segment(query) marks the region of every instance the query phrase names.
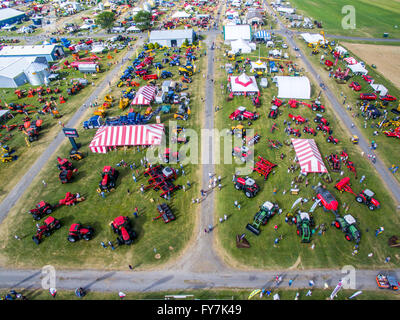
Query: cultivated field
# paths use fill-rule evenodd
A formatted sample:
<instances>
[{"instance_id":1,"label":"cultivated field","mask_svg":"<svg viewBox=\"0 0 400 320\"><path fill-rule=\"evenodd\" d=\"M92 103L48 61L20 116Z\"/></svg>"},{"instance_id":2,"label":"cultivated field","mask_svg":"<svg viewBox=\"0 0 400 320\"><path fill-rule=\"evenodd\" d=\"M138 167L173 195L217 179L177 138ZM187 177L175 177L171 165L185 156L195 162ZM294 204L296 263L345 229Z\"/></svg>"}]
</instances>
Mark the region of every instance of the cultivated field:
<instances>
[{"instance_id":1,"label":"cultivated field","mask_svg":"<svg viewBox=\"0 0 400 320\"><path fill-rule=\"evenodd\" d=\"M322 21L324 30L328 33L332 34L362 37L376 37L381 38L385 32L388 32L392 38L400 38L400 24L398 18L400 11L400 2L396 1L378 0L358 0L354 1L340 0L333 1L329 0L291 0L292 5L301 13L313 18L315 20ZM342 28L342 19L346 16L342 13L342 8L347 5L351 5L355 7L356 13L356 29L353 30L349 29L346 30ZM399 27L394 27L399 24Z\"/></svg>"},{"instance_id":2,"label":"cultivated field","mask_svg":"<svg viewBox=\"0 0 400 320\"><path fill-rule=\"evenodd\" d=\"M383 45L361 44L342 42L341 44L350 50L362 59L366 63L370 65L375 64L377 67L377 71L390 81L400 89L400 64L396 62L400 60L400 46L387 46Z\"/></svg>"}]
</instances>

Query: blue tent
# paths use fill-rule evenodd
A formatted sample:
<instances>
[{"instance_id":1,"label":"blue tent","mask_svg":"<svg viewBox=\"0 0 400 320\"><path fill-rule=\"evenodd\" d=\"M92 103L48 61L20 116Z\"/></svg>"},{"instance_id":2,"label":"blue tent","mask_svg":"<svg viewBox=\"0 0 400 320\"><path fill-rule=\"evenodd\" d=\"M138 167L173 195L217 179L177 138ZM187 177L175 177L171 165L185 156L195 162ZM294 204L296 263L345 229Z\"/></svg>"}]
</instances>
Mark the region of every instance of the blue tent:
<instances>
[{"instance_id":1,"label":"blue tent","mask_svg":"<svg viewBox=\"0 0 400 320\"><path fill-rule=\"evenodd\" d=\"M272 40L271 39L271 34L269 33L265 30L262 30L258 31L258 32L254 34L254 38L257 39L262 39L266 41Z\"/></svg>"}]
</instances>

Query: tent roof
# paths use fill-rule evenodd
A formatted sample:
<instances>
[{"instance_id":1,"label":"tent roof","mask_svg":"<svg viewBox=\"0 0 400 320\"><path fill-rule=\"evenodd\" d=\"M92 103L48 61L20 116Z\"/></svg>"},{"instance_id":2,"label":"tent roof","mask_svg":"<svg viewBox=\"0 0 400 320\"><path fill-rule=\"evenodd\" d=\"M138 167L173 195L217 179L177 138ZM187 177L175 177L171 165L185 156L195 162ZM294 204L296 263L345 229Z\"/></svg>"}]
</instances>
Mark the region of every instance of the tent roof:
<instances>
[{"instance_id":1,"label":"tent roof","mask_svg":"<svg viewBox=\"0 0 400 320\"><path fill-rule=\"evenodd\" d=\"M191 15L183 11L178 11L172 15L172 18L187 18L191 16Z\"/></svg>"},{"instance_id":2,"label":"tent roof","mask_svg":"<svg viewBox=\"0 0 400 320\"><path fill-rule=\"evenodd\" d=\"M315 43L319 41L322 43L324 42L324 39L322 35L318 34L302 33L301 35L305 42L310 43ZM327 43L328 41L326 40L325 42Z\"/></svg>"},{"instance_id":3,"label":"tent roof","mask_svg":"<svg viewBox=\"0 0 400 320\"><path fill-rule=\"evenodd\" d=\"M255 77L253 76L247 76L244 72L242 75L238 76L231 76L231 84L232 92L259 92Z\"/></svg>"},{"instance_id":4,"label":"tent roof","mask_svg":"<svg viewBox=\"0 0 400 320\"><path fill-rule=\"evenodd\" d=\"M291 139L293 145L301 168L301 172L306 173L324 173L328 172L325 166L320 153L314 139Z\"/></svg>"},{"instance_id":5,"label":"tent roof","mask_svg":"<svg viewBox=\"0 0 400 320\"><path fill-rule=\"evenodd\" d=\"M106 153L109 147L124 146L149 145L160 145L164 132L164 124L153 124L151 125L138 125L116 126L104 126L98 129L94 137L89 146L91 151L97 153Z\"/></svg>"},{"instance_id":6,"label":"tent roof","mask_svg":"<svg viewBox=\"0 0 400 320\"><path fill-rule=\"evenodd\" d=\"M306 99L310 99L311 93L311 88L309 80L307 77L277 76L273 78L277 81L278 91L278 98Z\"/></svg>"},{"instance_id":7,"label":"tent roof","mask_svg":"<svg viewBox=\"0 0 400 320\"><path fill-rule=\"evenodd\" d=\"M250 25L228 25L224 26L224 34L225 40L230 41L239 39L250 40L251 38L251 29Z\"/></svg>"},{"instance_id":8,"label":"tent roof","mask_svg":"<svg viewBox=\"0 0 400 320\"><path fill-rule=\"evenodd\" d=\"M347 58L342 59L348 64L351 65L357 64L358 63L356 59L353 57L349 57Z\"/></svg>"},{"instance_id":9,"label":"tent roof","mask_svg":"<svg viewBox=\"0 0 400 320\"><path fill-rule=\"evenodd\" d=\"M347 66L351 69L351 71L354 73L368 74L368 70L364 68L361 64L362 63L358 63L356 64Z\"/></svg>"},{"instance_id":10,"label":"tent roof","mask_svg":"<svg viewBox=\"0 0 400 320\"><path fill-rule=\"evenodd\" d=\"M265 63L259 59L260 60L258 60L255 62L251 61L251 67L254 69L258 68L259 69L266 69L267 67Z\"/></svg>"}]
</instances>

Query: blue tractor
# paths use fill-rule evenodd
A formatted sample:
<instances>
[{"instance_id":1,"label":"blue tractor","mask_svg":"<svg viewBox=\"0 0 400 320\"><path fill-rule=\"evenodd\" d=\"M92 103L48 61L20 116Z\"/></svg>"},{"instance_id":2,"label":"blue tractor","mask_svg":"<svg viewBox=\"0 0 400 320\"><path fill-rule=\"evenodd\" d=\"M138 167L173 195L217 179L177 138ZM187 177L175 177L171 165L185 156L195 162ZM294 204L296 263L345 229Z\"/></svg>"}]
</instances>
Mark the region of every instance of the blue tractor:
<instances>
[{"instance_id":1,"label":"blue tractor","mask_svg":"<svg viewBox=\"0 0 400 320\"><path fill-rule=\"evenodd\" d=\"M89 120L85 121L84 120L83 127L85 129L91 129L98 128L103 125L102 120L100 116L97 115L92 117Z\"/></svg>"},{"instance_id":2,"label":"blue tractor","mask_svg":"<svg viewBox=\"0 0 400 320\"><path fill-rule=\"evenodd\" d=\"M161 78L165 79L168 78L172 77L173 75L171 72L167 71L164 70L161 74Z\"/></svg>"}]
</instances>

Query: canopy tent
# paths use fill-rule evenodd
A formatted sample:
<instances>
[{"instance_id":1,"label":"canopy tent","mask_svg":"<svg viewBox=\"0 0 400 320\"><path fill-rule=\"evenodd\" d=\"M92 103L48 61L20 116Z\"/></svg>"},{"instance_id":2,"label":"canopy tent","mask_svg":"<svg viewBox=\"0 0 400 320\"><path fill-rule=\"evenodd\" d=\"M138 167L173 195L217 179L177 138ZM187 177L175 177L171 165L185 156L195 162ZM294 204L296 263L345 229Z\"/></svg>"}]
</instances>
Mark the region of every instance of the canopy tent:
<instances>
[{"instance_id":1,"label":"canopy tent","mask_svg":"<svg viewBox=\"0 0 400 320\"><path fill-rule=\"evenodd\" d=\"M256 81L255 77L253 76L247 76L244 72L242 75L238 76L231 76L230 79L231 89L232 93L236 94L249 93L258 93L259 91Z\"/></svg>"},{"instance_id":2,"label":"canopy tent","mask_svg":"<svg viewBox=\"0 0 400 320\"><path fill-rule=\"evenodd\" d=\"M231 44L232 52L235 53L236 53L240 51L242 53L251 53L252 49L252 48L248 42L242 39L237 39L239 40L232 41Z\"/></svg>"},{"instance_id":3,"label":"canopy tent","mask_svg":"<svg viewBox=\"0 0 400 320\"><path fill-rule=\"evenodd\" d=\"M346 49L341 46L336 46L335 51L340 53L342 55L346 55L348 52Z\"/></svg>"},{"instance_id":4,"label":"canopy tent","mask_svg":"<svg viewBox=\"0 0 400 320\"><path fill-rule=\"evenodd\" d=\"M326 173L328 172L325 166L320 153L314 139L290 139L293 145L296 153L297 158L298 158L302 173Z\"/></svg>"},{"instance_id":5,"label":"canopy tent","mask_svg":"<svg viewBox=\"0 0 400 320\"><path fill-rule=\"evenodd\" d=\"M254 69L265 69L263 70L267 69L267 65L259 59L255 62L251 61L251 68Z\"/></svg>"},{"instance_id":6,"label":"canopy tent","mask_svg":"<svg viewBox=\"0 0 400 320\"><path fill-rule=\"evenodd\" d=\"M307 77L277 76L274 77L274 82L276 82L278 87L278 98L297 99L310 99L311 95L311 88L309 80Z\"/></svg>"},{"instance_id":7,"label":"canopy tent","mask_svg":"<svg viewBox=\"0 0 400 320\"><path fill-rule=\"evenodd\" d=\"M385 86L381 84L377 84L371 83L370 85L374 90L375 93L377 93L382 96L387 95L388 91L388 90Z\"/></svg>"},{"instance_id":8,"label":"canopy tent","mask_svg":"<svg viewBox=\"0 0 400 320\"><path fill-rule=\"evenodd\" d=\"M144 86L139 89L136 95L131 104L134 105L148 105L154 100L156 92L156 87L152 86Z\"/></svg>"},{"instance_id":9,"label":"canopy tent","mask_svg":"<svg viewBox=\"0 0 400 320\"><path fill-rule=\"evenodd\" d=\"M131 26L125 31L130 32L141 32L141 30L135 26Z\"/></svg>"},{"instance_id":10,"label":"canopy tent","mask_svg":"<svg viewBox=\"0 0 400 320\"><path fill-rule=\"evenodd\" d=\"M269 33L265 30L262 30L258 31L258 32L254 34L254 38L257 39L262 39L266 41L270 41L272 38L271 39L271 34Z\"/></svg>"},{"instance_id":11,"label":"canopy tent","mask_svg":"<svg viewBox=\"0 0 400 320\"><path fill-rule=\"evenodd\" d=\"M358 63L356 59L353 57L350 57L342 59L349 65L354 65Z\"/></svg>"},{"instance_id":12,"label":"canopy tent","mask_svg":"<svg viewBox=\"0 0 400 320\"><path fill-rule=\"evenodd\" d=\"M176 13L172 15L172 18L176 18L178 19L185 18L189 18L191 15L183 11L177 11Z\"/></svg>"},{"instance_id":13,"label":"canopy tent","mask_svg":"<svg viewBox=\"0 0 400 320\"><path fill-rule=\"evenodd\" d=\"M95 153L106 153L111 148L119 146L158 145L161 143L164 133L164 124L152 124L150 125L138 125L116 126L104 126L98 129L94 137L89 146L90 150Z\"/></svg>"},{"instance_id":14,"label":"canopy tent","mask_svg":"<svg viewBox=\"0 0 400 320\"><path fill-rule=\"evenodd\" d=\"M318 43L316 42L321 41L321 43L324 43L324 39L322 35L318 34L302 33L301 36L304 40L305 42L310 43ZM329 41L325 40L325 44L326 43Z\"/></svg>"},{"instance_id":15,"label":"canopy tent","mask_svg":"<svg viewBox=\"0 0 400 320\"><path fill-rule=\"evenodd\" d=\"M360 74L364 75L368 74L368 70L363 67L361 63L356 63L358 64L350 65L348 66L353 73L356 74Z\"/></svg>"}]
</instances>

